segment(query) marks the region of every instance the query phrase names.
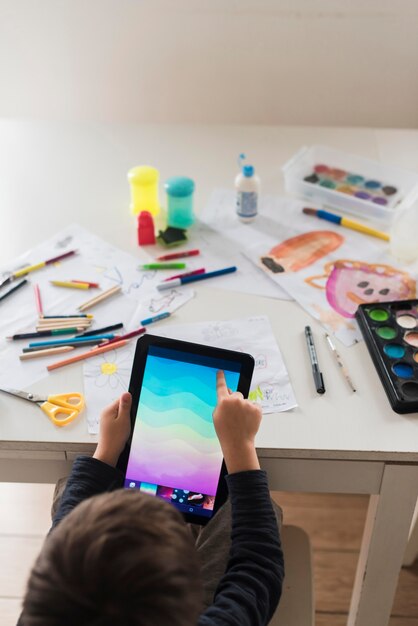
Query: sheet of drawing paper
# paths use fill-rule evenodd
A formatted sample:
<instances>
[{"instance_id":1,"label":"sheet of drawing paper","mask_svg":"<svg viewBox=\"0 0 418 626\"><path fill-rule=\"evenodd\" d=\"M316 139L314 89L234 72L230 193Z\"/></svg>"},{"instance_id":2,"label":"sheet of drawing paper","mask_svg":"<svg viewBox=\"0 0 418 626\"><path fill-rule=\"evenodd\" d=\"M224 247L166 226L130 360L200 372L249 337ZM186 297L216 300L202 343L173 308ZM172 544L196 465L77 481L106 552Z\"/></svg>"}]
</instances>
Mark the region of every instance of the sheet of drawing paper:
<instances>
[{"instance_id":1,"label":"sheet of drawing paper","mask_svg":"<svg viewBox=\"0 0 418 626\"><path fill-rule=\"evenodd\" d=\"M264 413L280 412L294 408L297 404L287 370L267 317L261 316L252 318L215 322L202 322L184 325L158 325L158 335L235 350L248 352L254 356L255 368L251 387L250 398L261 405ZM123 392L128 390L136 341L124 347L88 360L84 364L84 383L87 407L86 411L89 434L98 434L98 422L100 413L105 406L116 399Z\"/></svg>"},{"instance_id":2,"label":"sheet of drawing paper","mask_svg":"<svg viewBox=\"0 0 418 626\"><path fill-rule=\"evenodd\" d=\"M98 421L102 409L120 396L123 392L128 390L130 377L137 339L132 339L128 345L116 350L108 352L88 360L83 363L84 387L86 402L86 416L89 434L98 434ZM172 313L192 299L195 293L192 289L183 287L162 292L150 291L148 298L137 304L126 326L127 331L133 330L141 326L140 321L166 311ZM155 323L155 332L159 333L160 323ZM154 332L154 325L149 325L150 332Z\"/></svg>"},{"instance_id":3,"label":"sheet of drawing paper","mask_svg":"<svg viewBox=\"0 0 418 626\"><path fill-rule=\"evenodd\" d=\"M328 332L335 334L347 347L363 339L354 316L359 304L414 298L416 293L416 270L404 267L400 268L390 256L386 242L302 213L294 207L284 208L280 218L280 237L276 237L274 230L260 241L247 249L246 255L275 282L288 292L301 306L322 323Z\"/></svg>"},{"instance_id":4,"label":"sheet of drawing paper","mask_svg":"<svg viewBox=\"0 0 418 626\"><path fill-rule=\"evenodd\" d=\"M121 322L127 329L138 305L138 301L158 294L155 287L161 280L161 276L155 272L139 272L138 259L114 247L77 225L72 225L0 269L0 279L11 271L57 256L71 250L78 250L76 255L27 275L29 283L0 303L0 385L24 388L47 375L46 365L57 360L57 356L21 362L18 358L22 348L28 346L29 340L9 341L5 338L14 334L34 331L38 317L32 284L39 284L44 315L63 315L76 314L78 306L111 287L121 285L121 292L86 312L94 315L93 329ZM82 290L62 288L51 285L50 280L75 280L98 282L101 289ZM10 288L5 286L1 292Z\"/></svg>"},{"instance_id":5,"label":"sheet of drawing paper","mask_svg":"<svg viewBox=\"0 0 418 626\"><path fill-rule=\"evenodd\" d=\"M180 287L162 291L155 290L149 294L148 298L141 301L137 306L128 324L128 330L134 330L141 326L141 320L153 317L164 312L172 313L185 304L194 297L195 291L186 287Z\"/></svg>"},{"instance_id":6,"label":"sheet of drawing paper","mask_svg":"<svg viewBox=\"0 0 418 626\"><path fill-rule=\"evenodd\" d=\"M250 353L255 358L255 366L249 398L261 405L264 413L285 411L294 408L297 404L287 370L267 316L257 316L248 318L220 321L199 322L192 324L160 327L158 335L233 350Z\"/></svg>"}]
</instances>

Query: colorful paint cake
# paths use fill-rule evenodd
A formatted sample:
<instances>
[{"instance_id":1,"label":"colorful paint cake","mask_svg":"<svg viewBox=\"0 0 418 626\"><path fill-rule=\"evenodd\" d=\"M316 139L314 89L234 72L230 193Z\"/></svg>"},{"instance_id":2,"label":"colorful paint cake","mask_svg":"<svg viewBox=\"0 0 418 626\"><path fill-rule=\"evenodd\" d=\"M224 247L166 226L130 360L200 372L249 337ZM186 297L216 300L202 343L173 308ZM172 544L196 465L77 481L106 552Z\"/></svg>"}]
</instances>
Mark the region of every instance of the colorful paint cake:
<instances>
[{"instance_id":1,"label":"colorful paint cake","mask_svg":"<svg viewBox=\"0 0 418 626\"><path fill-rule=\"evenodd\" d=\"M407 413L418 412L418 299L410 300L360 305L355 315L373 361L393 409L398 413Z\"/></svg>"},{"instance_id":2,"label":"colorful paint cake","mask_svg":"<svg viewBox=\"0 0 418 626\"><path fill-rule=\"evenodd\" d=\"M363 176L357 173L350 172L321 163L314 166L312 170L304 177L303 181L313 184L341 193L351 195L359 199L377 204L381 206L387 206L398 191L398 189L393 185Z\"/></svg>"}]
</instances>

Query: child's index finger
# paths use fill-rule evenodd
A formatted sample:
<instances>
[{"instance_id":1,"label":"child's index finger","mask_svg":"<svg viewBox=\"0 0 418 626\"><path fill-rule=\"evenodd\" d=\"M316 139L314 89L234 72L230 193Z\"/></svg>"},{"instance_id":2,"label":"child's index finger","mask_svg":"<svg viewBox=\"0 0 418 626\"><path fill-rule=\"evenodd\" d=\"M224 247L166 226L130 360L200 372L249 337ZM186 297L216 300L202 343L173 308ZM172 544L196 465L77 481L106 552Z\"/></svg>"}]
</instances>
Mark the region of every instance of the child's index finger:
<instances>
[{"instance_id":1,"label":"child's index finger","mask_svg":"<svg viewBox=\"0 0 418 626\"><path fill-rule=\"evenodd\" d=\"M222 370L218 370L216 376L216 384L217 394L218 400L219 400L225 397L229 396L229 394L226 382L224 373Z\"/></svg>"}]
</instances>

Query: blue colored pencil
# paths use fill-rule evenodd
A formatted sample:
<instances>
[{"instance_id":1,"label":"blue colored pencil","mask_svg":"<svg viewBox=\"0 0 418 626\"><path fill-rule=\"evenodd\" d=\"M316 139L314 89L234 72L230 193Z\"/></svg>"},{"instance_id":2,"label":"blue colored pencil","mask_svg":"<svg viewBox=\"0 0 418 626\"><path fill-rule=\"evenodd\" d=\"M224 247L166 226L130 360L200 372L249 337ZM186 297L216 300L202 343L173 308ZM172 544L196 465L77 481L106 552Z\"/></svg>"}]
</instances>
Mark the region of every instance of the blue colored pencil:
<instances>
[{"instance_id":1,"label":"blue colored pencil","mask_svg":"<svg viewBox=\"0 0 418 626\"><path fill-rule=\"evenodd\" d=\"M29 347L37 347L57 345L68 345L69 343L74 344L78 343L82 344L88 341L97 341L107 339L112 339L116 336L113 334L103 334L103 335L84 337L76 337L60 340L40 342L33 342L29 344Z\"/></svg>"}]
</instances>

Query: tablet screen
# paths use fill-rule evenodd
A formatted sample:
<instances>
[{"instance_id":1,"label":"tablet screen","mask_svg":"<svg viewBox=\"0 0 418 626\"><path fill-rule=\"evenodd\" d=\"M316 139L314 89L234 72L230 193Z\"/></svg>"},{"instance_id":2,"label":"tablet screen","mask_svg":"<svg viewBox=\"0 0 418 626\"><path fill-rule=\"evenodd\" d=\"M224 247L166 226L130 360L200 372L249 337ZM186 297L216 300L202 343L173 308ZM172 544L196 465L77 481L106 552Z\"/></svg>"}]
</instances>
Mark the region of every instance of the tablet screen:
<instances>
[{"instance_id":1,"label":"tablet screen","mask_svg":"<svg viewBox=\"0 0 418 626\"><path fill-rule=\"evenodd\" d=\"M149 494L161 497L171 502L182 512L211 518L223 459L219 442L214 428L212 414L217 402L216 385L216 373L220 368L224 371L228 387L233 391L237 390L242 365L236 361L190 353L150 344L147 355L126 472L125 487L138 489Z\"/></svg>"}]
</instances>

